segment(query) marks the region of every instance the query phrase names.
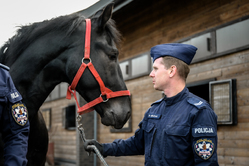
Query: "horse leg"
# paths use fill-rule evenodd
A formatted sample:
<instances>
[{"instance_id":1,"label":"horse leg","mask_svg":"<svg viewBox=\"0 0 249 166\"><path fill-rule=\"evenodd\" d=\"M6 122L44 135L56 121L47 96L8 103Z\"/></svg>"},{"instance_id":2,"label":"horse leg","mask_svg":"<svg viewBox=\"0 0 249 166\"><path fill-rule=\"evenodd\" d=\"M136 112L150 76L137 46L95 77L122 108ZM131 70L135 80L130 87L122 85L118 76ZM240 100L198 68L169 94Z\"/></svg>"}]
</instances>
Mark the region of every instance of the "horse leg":
<instances>
[{"instance_id":1,"label":"horse leg","mask_svg":"<svg viewBox=\"0 0 249 166\"><path fill-rule=\"evenodd\" d=\"M42 115L40 111L38 111L36 115L35 115L30 122L30 131L28 149L28 155L27 153L28 165L26 166L44 166L46 161L46 155L48 147L48 132L46 127L45 122Z\"/></svg>"},{"instance_id":2,"label":"horse leg","mask_svg":"<svg viewBox=\"0 0 249 166\"><path fill-rule=\"evenodd\" d=\"M4 145L2 137L2 135L0 132L0 166L3 166L4 164L4 157L3 159L4 153Z\"/></svg>"}]
</instances>

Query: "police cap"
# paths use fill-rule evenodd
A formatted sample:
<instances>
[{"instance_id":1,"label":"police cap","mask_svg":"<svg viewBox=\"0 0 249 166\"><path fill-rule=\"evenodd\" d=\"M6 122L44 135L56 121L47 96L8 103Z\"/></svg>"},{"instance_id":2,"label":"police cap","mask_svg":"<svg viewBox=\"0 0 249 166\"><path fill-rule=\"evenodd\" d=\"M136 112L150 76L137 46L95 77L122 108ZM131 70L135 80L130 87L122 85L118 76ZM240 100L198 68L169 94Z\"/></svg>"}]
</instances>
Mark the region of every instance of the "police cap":
<instances>
[{"instance_id":1,"label":"police cap","mask_svg":"<svg viewBox=\"0 0 249 166\"><path fill-rule=\"evenodd\" d=\"M187 64L189 65L191 62L197 50L198 49L194 46L186 44L176 43L170 43L166 44L163 44L157 45L151 48L151 52L150 52L152 59L153 57L153 63L157 58L167 56L171 56L181 60Z\"/></svg>"}]
</instances>

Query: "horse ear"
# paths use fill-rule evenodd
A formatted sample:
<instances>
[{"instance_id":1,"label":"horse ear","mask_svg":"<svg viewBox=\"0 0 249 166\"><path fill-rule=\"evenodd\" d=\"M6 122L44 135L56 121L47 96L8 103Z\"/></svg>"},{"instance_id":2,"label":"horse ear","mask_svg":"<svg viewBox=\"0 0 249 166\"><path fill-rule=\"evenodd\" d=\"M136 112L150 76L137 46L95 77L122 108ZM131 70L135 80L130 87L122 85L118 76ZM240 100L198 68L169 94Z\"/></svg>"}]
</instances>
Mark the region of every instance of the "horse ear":
<instances>
[{"instance_id":1,"label":"horse ear","mask_svg":"<svg viewBox=\"0 0 249 166\"><path fill-rule=\"evenodd\" d=\"M114 4L115 3L110 3L110 4L106 6L104 10L98 19L98 26L102 28L104 28L106 24L111 17L112 16L112 12ZM97 13L95 15L99 13L97 11Z\"/></svg>"},{"instance_id":2,"label":"horse ear","mask_svg":"<svg viewBox=\"0 0 249 166\"><path fill-rule=\"evenodd\" d=\"M102 13L103 13L103 9L102 9L98 11L94 14L93 18L99 18Z\"/></svg>"}]
</instances>

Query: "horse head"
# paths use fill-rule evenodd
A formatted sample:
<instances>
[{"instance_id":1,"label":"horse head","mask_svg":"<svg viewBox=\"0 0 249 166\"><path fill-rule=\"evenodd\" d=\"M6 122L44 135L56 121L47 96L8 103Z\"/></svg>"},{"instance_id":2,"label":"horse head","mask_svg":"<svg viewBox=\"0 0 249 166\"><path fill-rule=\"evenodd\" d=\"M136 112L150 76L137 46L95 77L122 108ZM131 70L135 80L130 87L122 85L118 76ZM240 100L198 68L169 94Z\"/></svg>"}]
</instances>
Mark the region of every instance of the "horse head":
<instances>
[{"instance_id":1,"label":"horse head","mask_svg":"<svg viewBox=\"0 0 249 166\"><path fill-rule=\"evenodd\" d=\"M69 83L72 82L76 73L81 67L82 63L86 64L91 63L96 70L97 76L87 66L78 81L78 83L75 89L87 102L93 101L94 99L102 97L105 101L98 104L93 107L98 112L101 117L101 122L105 125L111 125L117 128L122 128L130 116L131 109L129 96L121 96L105 100L105 96L101 96L101 91L102 87L98 80L99 75L101 77L100 81L104 84L104 88L113 92L122 91L126 91L127 89L122 77L122 74L118 62L118 56L119 52L117 47L119 40L120 36L114 25L113 20L111 20L111 16L113 5L114 4L110 4L102 11L97 12L91 19L91 36L90 49L88 50L83 50L87 39L84 35L88 35L82 31L87 31L81 27L74 31L71 35L79 37L80 35L81 40L75 40L74 46L77 47L70 49L75 49L75 54L68 56L66 67L66 74L69 79ZM90 58L86 60L82 52L89 52L90 51ZM86 28L86 25L82 26Z\"/></svg>"}]
</instances>

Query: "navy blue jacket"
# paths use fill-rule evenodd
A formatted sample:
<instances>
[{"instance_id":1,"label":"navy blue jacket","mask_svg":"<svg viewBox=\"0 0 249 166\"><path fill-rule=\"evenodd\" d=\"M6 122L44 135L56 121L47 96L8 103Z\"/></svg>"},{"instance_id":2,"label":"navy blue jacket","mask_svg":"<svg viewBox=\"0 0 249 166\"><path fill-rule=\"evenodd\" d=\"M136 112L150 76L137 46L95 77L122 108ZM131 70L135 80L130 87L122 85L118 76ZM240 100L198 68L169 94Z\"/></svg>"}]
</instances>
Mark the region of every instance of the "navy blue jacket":
<instances>
[{"instance_id":1,"label":"navy blue jacket","mask_svg":"<svg viewBox=\"0 0 249 166\"><path fill-rule=\"evenodd\" d=\"M4 143L4 166L27 166L27 161L26 157L28 144L29 127L28 114L27 109L21 101L22 97L15 87L8 71L8 67L4 66L5 65L0 64L0 131L2 135Z\"/></svg>"},{"instance_id":2,"label":"navy blue jacket","mask_svg":"<svg viewBox=\"0 0 249 166\"><path fill-rule=\"evenodd\" d=\"M165 97L153 103L146 113L139 125L139 129L135 133L135 135L125 140L118 139L111 143L103 144L103 156L116 156L139 155L145 155L145 166L218 166L217 155L217 116L207 102L191 93L186 87L184 90L175 96L170 98Z\"/></svg>"}]
</instances>

